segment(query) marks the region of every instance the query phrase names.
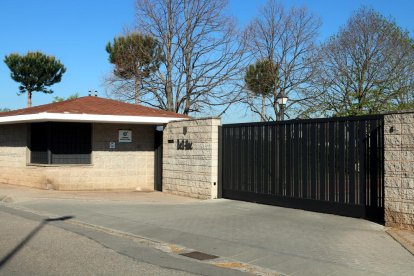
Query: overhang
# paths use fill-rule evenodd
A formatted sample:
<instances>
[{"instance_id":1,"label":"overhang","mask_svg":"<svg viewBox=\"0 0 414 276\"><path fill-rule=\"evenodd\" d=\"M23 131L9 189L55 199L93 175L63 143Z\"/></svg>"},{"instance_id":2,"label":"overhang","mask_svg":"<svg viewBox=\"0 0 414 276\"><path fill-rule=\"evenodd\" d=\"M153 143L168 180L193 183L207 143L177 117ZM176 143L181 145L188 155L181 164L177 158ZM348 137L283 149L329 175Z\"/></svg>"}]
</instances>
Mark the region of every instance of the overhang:
<instances>
[{"instance_id":1,"label":"overhang","mask_svg":"<svg viewBox=\"0 0 414 276\"><path fill-rule=\"evenodd\" d=\"M78 122L101 123L114 123L137 124L145 124L156 125L165 124L172 121L185 120L188 118L178 117L168 117L146 116L137 116L115 115L84 114L56 113L41 112L43 113L19 115L6 116L0 117L0 124L32 123L39 122Z\"/></svg>"}]
</instances>

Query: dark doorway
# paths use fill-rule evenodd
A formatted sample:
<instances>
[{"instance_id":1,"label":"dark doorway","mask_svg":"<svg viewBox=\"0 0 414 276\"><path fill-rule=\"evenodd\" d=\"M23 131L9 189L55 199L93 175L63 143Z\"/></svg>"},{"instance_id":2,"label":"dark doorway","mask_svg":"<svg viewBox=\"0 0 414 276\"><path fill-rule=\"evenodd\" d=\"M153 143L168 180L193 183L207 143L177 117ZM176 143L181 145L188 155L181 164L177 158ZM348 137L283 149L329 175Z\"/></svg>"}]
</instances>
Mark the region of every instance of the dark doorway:
<instances>
[{"instance_id":1,"label":"dark doorway","mask_svg":"<svg viewBox=\"0 0 414 276\"><path fill-rule=\"evenodd\" d=\"M155 157L154 155L155 162L154 166L155 170L154 185L154 189L158 191L162 191L162 166L163 144L163 127L161 126L157 126L155 127L154 136L154 151Z\"/></svg>"}]
</instances>

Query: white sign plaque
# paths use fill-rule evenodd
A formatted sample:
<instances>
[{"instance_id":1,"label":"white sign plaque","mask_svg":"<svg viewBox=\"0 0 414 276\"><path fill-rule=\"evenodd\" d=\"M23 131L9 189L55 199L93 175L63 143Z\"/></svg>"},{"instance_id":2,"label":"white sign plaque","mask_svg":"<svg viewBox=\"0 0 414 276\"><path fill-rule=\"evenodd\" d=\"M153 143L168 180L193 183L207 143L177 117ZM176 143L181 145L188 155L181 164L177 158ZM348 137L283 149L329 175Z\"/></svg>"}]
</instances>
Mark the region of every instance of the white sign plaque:
<instances>
[{"instance_id":1,"label":"white sign plaque","mask_svg":"<svg viewBox=\"0 0 414 276\"><path fill-rule=\"evenodd\" d=\"M130 130L119 130L119 141L117 142L132 142L132 131Z\"/></svg>"},{"instance_id":2,"label":"white sign plaque","mask_svg":"<svg viewBox=\"0 0 414 276\"><path fill-rule=\"evenodd\" d=\"M115 149L116 147L116 143L114 142L110 142L109 145L109 149Z\"/></svg>"}]
</instances>

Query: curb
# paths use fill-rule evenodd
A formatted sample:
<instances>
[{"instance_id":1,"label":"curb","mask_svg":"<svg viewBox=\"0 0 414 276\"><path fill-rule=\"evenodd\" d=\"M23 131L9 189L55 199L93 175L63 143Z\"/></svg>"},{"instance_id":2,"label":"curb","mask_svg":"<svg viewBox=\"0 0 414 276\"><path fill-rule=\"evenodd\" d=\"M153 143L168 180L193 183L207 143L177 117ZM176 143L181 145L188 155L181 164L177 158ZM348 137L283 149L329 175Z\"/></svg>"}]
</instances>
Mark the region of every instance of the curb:
<instances>
[{"instance_id":1,"label":"curb","mask_svg":"<svg viewBox=\"0 0 414 276\"><path fill-rule=\"evenodd\" d=\"M411 241L402 236L399 232L404 231L402 230L395 229L391 228L389 228L384 231L389 235L403 247L414 256L414 241Z\"/></svg>"}]
</instances>

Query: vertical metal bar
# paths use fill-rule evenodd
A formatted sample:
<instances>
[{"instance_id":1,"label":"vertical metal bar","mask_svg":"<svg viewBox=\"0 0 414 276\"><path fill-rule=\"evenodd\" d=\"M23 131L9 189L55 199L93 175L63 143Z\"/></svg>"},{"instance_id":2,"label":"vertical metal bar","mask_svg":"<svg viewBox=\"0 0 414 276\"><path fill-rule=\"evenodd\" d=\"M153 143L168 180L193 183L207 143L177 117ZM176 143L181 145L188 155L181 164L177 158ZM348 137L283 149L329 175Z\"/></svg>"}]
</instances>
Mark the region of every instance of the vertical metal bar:
<instances>
[{"instance_id":1,"label":"vertical metal bar","mask_svg":"<svg viewBox=\"0 0 414 276\"><path fill-rule=\"evenodd\" d=\"M335 126L336 122L335 121L331 121L330 123L329 121L329 201L334 202L335 202L336 173L336 172L335 165L336 167L335 158L336 153L335 146Z\"/></svg>"},{"instance_id":2,"label":"vertical metal bar","mask_svg":"<svg viewBox=\"0 0 414 276\"><path fill-rule=\"evenodd\" d=\"M355 141L356 137L355 132L355 122L350 120L349 125L349 138L348 159L348 186L349 192L348 203L351 204L355 204L355 196L356 198L355 192L356 188L355 181L355 166L356 162L355 157L355 151L356 145Z\"/></svg>"},{"instance_id":3,"label":"vertical metal bar","mask_svg":"<svg viewBox=\"0 0 414 276\"><path fill-rule=\"evenodd\" d=\"M319 199L322 200L326 200L325 196L326 188L325 183L326 185L326 173L325 173L327 168L326 155L326 128L327 124L325 123L320 123L320 131L319 142L320 146L319 157L319 166L320 164L319 172L320 170L319 179L320 186L319 195Z\"/></svg>"},{"instance_id":4,"label":"vertical metal bar","mask_svg":"<svg viewBox=\"0 0 414 276\"><path fill-rule=\"evenodd\" d=\"M312 123L310 126L311 126L310 148L310 158L311 156L310 167L311 178L310 187L310 197L313 199L317 199L317 183L316 179L317 169L317 138L317 124Z\"/></svg>"},{"instance_id":5,"label":"vertical metal bar","mask_svg":"<svg viewBox=\"0 0 414 276\"><path fill-rule=\"evenodd\" d=\"M247 145L247 127L244 126L243 129L242 134L243 132L242 141L243 156L242 161L242 180L243 184L242 187L243 191L247 191L247 185L248 180L247 175L247 169L248 163L247 165L248 160L249 160L247 156L248 152Z\"/></svg>"},{"instance_id":6,"label":"vertical metal bar","mask_svg":"<svg viewBox=\"0 0 414 276\"><path fill-rule=\"evenodd\" d=\"M380 197L379 202L379 206L383 208L384 208L384 118L378 119L378 121L380 126L379 133L379 146L378 150L379 154L379 158L378 162L379 162L378 168L379 168L378 176L380 181L379 182L379 195Z\"/></svg>"},{"instance_id":7,"label":"vertical metal bar","mask_svg":"<svg viewBox=\"0 0 414 276\"><path fill-rule=\"evenodd\" d=\"M337 157L338 157L338 167L339 171L338 192L339 200L340 204L345 202L345 150L345 123L347 122L339 122L338 145L339 153Z\"/></svg>"},{"instance_id":8,"label":"vertical metal bar","mask_svg":"<svg viewBox=\"0 0 414 276\"><path fill-rule=\"evenodd\" d=\"M251 191L251 164L252 160L251 159L253 158L251 154L251 140L250 138L251 128L250 126L246 126L246 139L245 143L246 151L246 168L245 166L246 174L246 191L250 192Z\"/></svg>"},{"instance_id":9,"label":"vertical metal bar","mask_svg":"<svg viewBox=\"0 0 414 276\"><path fill-rule=\"evenodd\" d=\"M291 144L292 146L291 140L292 142L291 135L291 126L290 122L285 124L286 130L286 135L285 133L286 141L286 156L285 161L286 159L285 179L285 183L286 195L288 196L292 196L292 183L291 178L292 166L291 162L292 156Z\"/></svg>"},{"instance_id":10,"label":"vertical metal bar","mask_svg":"<svg viewBox=\"0 0 414 276\"><path fill-rule=\"evenodd\" d=\"M253 176L253 183L252 181L253 191L255 193L257 193L257 182L258 175L257 171L258 163L258 131L259 127L257 125L252 128L253 134L252 132L253 138L252 136L254 144L253 145L253 149L252 153L254 157L253 160L252 168Z\"/></svg>"},{"instance_id":11,"label":"vertical metal bar","mask_svg":"<svg viewBox=\"0 0 414 276\"><path fill-rule=\"evenodd\" d=\"M232 135L232 127L230 127L227 129L228 149L228 159L226 165L227 163L227 172L228 176L227 185L228 189L231 190L233 189L232 183L233 179L232 173L232 169L233 163L232 165L233 160L232 151L233 149L232 144L233 146Z\"/></svg>"},{"instance_id":12,"label":"vertical metal bar","mask_svg":"<svg viewBox=\"0 0 414 276\"><path fill-rule=\"evenodd\" d=\"M366 206L366 200L365 196L366 182L365 174L366 164L366 123L365 121L361 120L358 125L358 139L359 161L359 197L358 201L360 205L365 206Z\"/></svg>"},{"instance_id":13,"label":"vertical metal bar","mask_svg":"<svg viewBox=\"0 0 414 276\"><path fill-rule=\"evenodd\" d=\"M280 138L280 124L276 124L275 126L274 124L275 130L275 145L276 151L275 153L276 157L276 161L274 169L275 169L275 184L274 182L275 188L275 194L277 195L281 195L280 192L280 185L281 187L280 180L280 164L281 160L280 143L281 143Z\"/></svg>"},{"instance_id":14,"label":"vertical metal bar","mask_svg":"<svg viewBox=\"0 0 414 276\"><path fill-rule=\"evenodd\" d=\"M307 123L303 123L302 126L302 135L303 135L301 140L302 142L302 153L301 151L302 159L302 198L308 198L308 183L309 185L308 176L308 140L309 142L308 135L308 128L309 124Z\"/></svg>"},{"instance_id":15,"label":"vertical metal bar","mask_svg":"<svg viewBox=\"0 0 414 276\"><path fill-rule=\"evenodd\" d=\"M300 139L299 128L299 124L295 122L294 127L294 159L293 163L294 169L294 192L293 196L298 198L300 195L300 170L299 170L301 165L300 152L300 145L299 141Z\"/></svg>"},{"instance_id":16,"label":"vertical metal bar","mask_svg":"<svg viewBox=\"0 0 414 276\"><path fill-rule=\"evenodd\" d=\"M263 128L264 134L263 140L263 144L262 159L263 159L262 164L263 164L262 169L263 174L262 181L263 188L262 192L265 194L269 194L269 146L268 148L269 141L269 137L268 126L264 124Z\"/></svg>"},{"instance_id":17,"label":"vertical metal bar","mask_svg":"<svg viewBox=\"0 0 414 276\"><path fill-rule=\"evenodd\" d=\"M263 163L262 165L263 155L263 148L262 150L263 142L263 134L262 136L263 130L263 126L259 125L257 128L257 149L256 153L257 157L256 169L257 173L256 184L256 192L260 194L261 192L262 194L262 186L263 184L262 177Z\"/></svg>"},{"instance_id":18,"label":"vertical metal bar","mask_svg":"<svg viewBox=\"0 0 414 276\"><path fill-rule=\"evenodd\" d=\"M277 153L276 148L276 127L275 125L271 125L270 128L272 137L271 142L271 148L270 152L271 156L271 161L270 168L271 172L270 189L270 194L274 195L275 194L276 180L276 157Z\"/></svg>"},{"instance_id":19,"label":"vertical metal bar","mask_svg":"<svg viewBox=\"0 0 414 276\"><path fill-rule=\"evenodd\" d=\"M285 160L286 162L285 153L285 126L284 124L280 124L279 127L279 150L280 154L279 165L279 190L278 194L281 195L285 195L284 192L285 188L284 184L285 178L284 172L285 174Z\"/></svg>"},{"instance_id":20,"label":"vertical metal bar","mask_svg":"<svg viewBox=\"0 0 414 276\"><path fill-rule=\"evenodd\" d=\"M234 172L233 174L234 168L233 170L234 164L234 154L233 156L234 148L234 132L233 127L231 127L227 130L229 131L228 136L229 134L229 189L234 190Z\"/></svg>"},{"instance_id":21,"label":"vertical metal bar","mask_svg":"<svg viewBox=\"0 0 414 276\"><path fill-rule=\"evenodd\" d=\"M371 120L370 123L370 134L369 132L370 140L370 170L369 174L370 180L370 206L374 207L378 207L378 201L377 203L378 195L377 196L378 188L378 158L377 153L378 143L377 138L378 140L378 129L377 120Z\"/></svg>"},{"instance_id":22,"label":"vertical metal bar","mask_svg":"<svg viewBox=\"0 0 414 276\"><path fill-rule=\"evenodd\" d=\"M241 189L241 180L240 176L241 170L241 158L240 137L241 127L235 127L234 130L234 145L236 150L234 152L234 165L235 163L234 171L234 175L235 189L238 191L242 190Z\"/></svg>"}]
</instances>

